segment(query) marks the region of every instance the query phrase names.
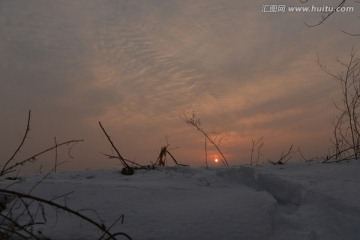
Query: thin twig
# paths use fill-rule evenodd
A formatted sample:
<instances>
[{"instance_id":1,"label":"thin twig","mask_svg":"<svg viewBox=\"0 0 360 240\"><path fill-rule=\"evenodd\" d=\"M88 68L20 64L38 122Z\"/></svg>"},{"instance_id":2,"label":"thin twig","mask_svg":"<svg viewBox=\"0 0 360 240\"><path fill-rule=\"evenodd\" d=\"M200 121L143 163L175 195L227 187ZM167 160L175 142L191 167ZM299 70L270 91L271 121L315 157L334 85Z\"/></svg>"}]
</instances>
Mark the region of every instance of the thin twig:
<instances>
[{"instance_id":1,"label":"thin twig","mask_svg":"<svg viewBox=\"0 0 360 240\"><path fill-rule=\"evenodd\" d=\"M39 238L30 231L28 231L25 227L20 225L18 222L7 216L1 213L0 212L0 216L8 221L12 224L19 229L20 229L35 239L40 240L40 238ZM23 237L24 239L28 239L29 238L25 236L15 229L11 228L10 229L3 227L3 225L2 223L0 228L4 231L11 233L9 234L14 234Z\"/></svg>"},{"instance_id":2,"label":"thin twig","mask_svg":"<svg viewBox=\"0 0 360 240\"><path fill-rule=\"evenodd\" d=\"M43 203L65 211L84 220L89 223L95 226L113 239L117 240L116 239L108 230L103 224L100 224L88 217L80 213L65 206L59 204L52 201L48 200L42 198L27 194L15 191L3 189L0 189L1 193L9 195L22 199L22 198L34 200L40 203ZM128 239L132 239L130 238L128 237Z\"/></svg>"},{"instance_id":3,"label":"thin twig","mask_svg":"<svg viewBox=\"0 0 360 240\"><path fill-rule=\"evenodd\" d=\"M99 124L102 130L106 136L112 147L116 152L117 153L120 160L122 164L125 168L130 168L130 166L126 163L125 159L122 156L118 150L115 146L110 137L105 130L100 121L99 120Z\"/></svg>"},{"instance_id":4,"label":"thin twig","mask_svg":"<svg viewBox=\"0 0 360 240\"><path fill-rule=\"evenodd\" d=\"M205 158L206 168L208 168L208 161L207 146L207 139L205 136L204 140L204 144Z\"/></svg>"},{"instance_id":5,"label":"thin twig","mask_svg":"<svg viewBox=\"0 0 360 240\"><path fill-rule=\"evenodd\" d=\"M173 155L167 150L166 151L170 156L176 164L176 165L183 166L189 166L187 165L178 163Z\"/></svg>"},{"instance_id":6,"label":"thin twig","mask_svg":"<svg viewBox=\"0 0 360 240\"><path fill-rule=\"evenodd\" d=\"M196 118L196 115L194 111L191 118L189 118L185 113L184 116L180 116L181 119L187 123L193 126L207 138L213 145L217 150L222 157L222 161L224 164L224 165L228 166L228 162L226 158L220 149L218 145L219 144L216 144L206 131L200 127L201 123L199 118Z\"/></svg>"},{"instance_id":7,"label":"thin twig","mask_svg":"<svg viewBox=\"0 0 360 240\"><path fill-rule=\"evenodd\" d=\"M263 146L264 145L263 140L263 136L259 138L255 141L256 140L252 139L252 145L250 161L250 165L253 165L253 159L255 148L257 149L257 162L256 164L258 165L260 159L261 153L261 149Z\"/></svg>"},{"instance_id":8,"label":"thin twig","mask_svg":"<svg viewBox=\"0 0 360 240\"><path fill-rule=\"evenodd\" d=\"M125 223L124 222L124 218L125 218L124 214L120 215L108 228L109 232L121 219L121 224ZM105 237L105 233L104 235L99 238L99 239L103 239ZM116 233L118 234L114 234L114 236L122 234L123 233Z\"/></svg>"},{"instance_id":9,"label":"thin twig","mask_svg":"<svg viewBox=\"0 0 360 240\"><path fill-rule=\"evenodd\" d=\"M58 154L58 148L56 146L55 150L55 158L54 171L56 174L57 170L57 166ZM55 146L57 145L57 140L55 136L54 138Z\"/></svg>"},{"instance_id":10,"label":"thin twig","mask_svg":"<svg viewBox=\"0 0 360 240\"><path fill-rule=\"evenodd\" d=\"M291 145L287 153L283 154L285 153L283 151L279 160L275 162L274 161L270 161L272 164L277 165L283 165L288 162L291 158L291 156L290 156L289 156L292 152L293 145ZM282 160L287 159L284 161ZM288 156L290 157L288 158L287 158Z\"/></svg>"},{"instance_id":11,"label":"thin twig","mask_svg":"<svg viewBox=\"0 0 360 240\"><path fill-rule=\"evenodd\" d=\"M343 0L336 6L338 7L333 7L333 10L327 14L326 15L322 15L322 18L318 23L314 24L309 24L305 23L306 26L309 27L314 27L318 26L322 24L332 15L337 11L335 10L343 6L347 0Z\"/></svg>"},{"instance_id":12,"label":"thin twig","mask_svg":"<svg viewBox=\"0 0 360 240\"><path fill-rule=\"evenodd\" d=\"M133 161L126 159L122 159L125 161L132 164L137 166L139 167L143 167L143 165L139 164L134 161ZM102 153L102 154L110 159L117 159L122 160L118 157L120 156L115 156L108 154Z\"/></svg>"},{"instance_id":13,"label":"thin twig","mask_svg":"<svg viewBox=\"0 0 360 240\"><path fill-rule=\"evenodd\" d=\"M0 172L0 175L4 175L8 173L13 169L20 165L22 165L29 161L36 160L37 157L45 153L57 148L61 146L70 144L72 143L76 143L84 141L83 139L79 140L72 140L60 143L61 144L56 144L56 145L46 149L30 157L26 158L26 159L16 163L15 164L11 166L6 169L2 168L4 169Z\"/></svg>"},{"instance_id":14,"label":"thin twig","mask_svg":"<svg viewBox=\"0 0 360 240\"><path fill-rule=\"evenodd\" d=\"M30 130L31 111L32 110L29 110L28 115L27 125L26 128L25 133L20 144L8 161L7 161L2 169L1 173L0 174L0 175L4 175L2 173L5 171L6 167L14 158L20 150L24 143Z\"/></svg>"}]
</instances>

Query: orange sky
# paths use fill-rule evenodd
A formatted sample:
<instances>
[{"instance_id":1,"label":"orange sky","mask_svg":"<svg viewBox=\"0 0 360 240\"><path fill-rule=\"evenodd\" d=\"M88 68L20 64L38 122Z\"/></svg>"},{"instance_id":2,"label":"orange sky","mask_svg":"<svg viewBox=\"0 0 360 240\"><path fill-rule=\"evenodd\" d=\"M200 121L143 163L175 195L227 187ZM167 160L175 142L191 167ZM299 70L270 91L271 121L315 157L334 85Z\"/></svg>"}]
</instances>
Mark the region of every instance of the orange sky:
<instances>
[{"instance_id":1,"label":"orange sky","mask_svg":"<svg viewBox=\"0 0 360 240\"><path fill-rule=\"evenodd\" d=\"M98 125L98 121L102 122L125 157L144 163L155 161L161 147L166 143L166 135L175 155L180 162L198 166L204 163L204 138L179 118L180 114L196 111L206 129L221 132L224 136L221 146L231 165L250 162L251 140L264 136L264 143L262 161L275 160L293 144L295 149L300 148L306 157L325 156L330 145L331 122L336 113L332 101L339 98L338 84L324 73L316 63L317 52L324 63L336 71L340 69L336 62L337 57L345 59L352 46L357 46L358 39L342 33L341 29L352 33L358 29L358 4L352 2L355 12L334 14L325 24L315 28L307 28L304 23L313 23L321 19L321 13L261 13L264 3L248 1L229 0L171 1L160 0L114 1L77 0L73 1L12 0L0 2L0 50L2 54L0 61L0 107L2 114L0 130L2 136L1 159L7 159L20 141L26 122L27 110L32 109L31 135L18 160L27 154L34 153L52 144L55 135L59 140L84 138L85 142L77 145L73 150L74 159L68 159L65 149L61 159L69 162L61 167L65 169L105 168L118 166L116 161L106 159L101 153L111 153L110 147ZM299 2L293 6L330 5L329 1L313 1L303 5ZM51 152L43 159L53 159ZM294 160L300 158L294 154Z\"/></svg>"}]
</instances>

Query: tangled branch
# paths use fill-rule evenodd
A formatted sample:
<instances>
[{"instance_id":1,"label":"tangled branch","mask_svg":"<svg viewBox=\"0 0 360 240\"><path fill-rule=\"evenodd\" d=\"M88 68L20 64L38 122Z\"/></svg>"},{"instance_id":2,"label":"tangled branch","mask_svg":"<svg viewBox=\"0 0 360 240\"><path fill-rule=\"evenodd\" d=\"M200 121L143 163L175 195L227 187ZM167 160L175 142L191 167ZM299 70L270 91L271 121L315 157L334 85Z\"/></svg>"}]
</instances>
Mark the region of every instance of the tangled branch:
<instances>
[{"instance_id":1,"label":"tangled branch","mask_svg":"<svg viewBox=\"0 0 360 240\"><path fill-rule=\"evenodd\" d=\"M82 214L81 213L63 205L57 203L53 201L44 199L36 196L15 191L4 189L0 189L0 193L5 194L3 195L14 197L19 199L24 202L24 199L28 199L33 201L60 209L85 221L94 226L100 230L105 234L100 239L107 237L106 239L109 239L116 240L116 235L120 235L125 237L130 240L131 240L131 237L125 233L121 232L119 233L113 234L108 230L112 227L108 228L104 225L104 224L96 222L96 221ZM26 226L20 226L15 219L15 223L11 217L10 219L11 221L18 226L21 230L25 231L29 234L33 235L30 231L26 231ZM21 233L15 232L16 234L20 234ZM25 207L27 206L25 203ZM31 213L30 216L32 216Z\"/></svg>"}]
</instances>

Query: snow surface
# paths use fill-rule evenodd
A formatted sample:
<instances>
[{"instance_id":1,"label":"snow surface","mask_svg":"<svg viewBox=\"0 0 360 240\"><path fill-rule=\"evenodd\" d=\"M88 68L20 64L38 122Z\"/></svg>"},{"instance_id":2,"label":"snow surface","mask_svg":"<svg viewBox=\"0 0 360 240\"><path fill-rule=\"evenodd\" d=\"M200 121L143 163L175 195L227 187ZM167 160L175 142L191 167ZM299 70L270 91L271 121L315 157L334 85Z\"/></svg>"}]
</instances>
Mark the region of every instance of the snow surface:
<instances>
[{"instance_id":1,"label":"snow surface","mask_svg":"<svg viewBox=\"0 0 360 240\"><path fill-rule=\"evenodd\" d=\"M256 239L298 239L315 240L360 239L360 164L356 163L329 164L311 163L302 163L279 166L268 165L262 166L241 166L222 168L212 168L168 167L151 170L138 170L133 176L124 176L118 170L106 170L54 173L43 179L44 175L24 176L19 183L4 179L0 182L2 188L27 192L42 179L44 180L32 190L32 194L49 200L70 192L67 196L54 200L101 222L100 217L108 227L120 216L124 213L124 223L118 222L110 231L115 232L124 232L134 239ZM35 226L44 236L54 239L98 239L102 234L92 226L67 213L51 208L44 208L47 224ZM118 239L126 239L120 235Z\"/></svg>"}]
</instances>

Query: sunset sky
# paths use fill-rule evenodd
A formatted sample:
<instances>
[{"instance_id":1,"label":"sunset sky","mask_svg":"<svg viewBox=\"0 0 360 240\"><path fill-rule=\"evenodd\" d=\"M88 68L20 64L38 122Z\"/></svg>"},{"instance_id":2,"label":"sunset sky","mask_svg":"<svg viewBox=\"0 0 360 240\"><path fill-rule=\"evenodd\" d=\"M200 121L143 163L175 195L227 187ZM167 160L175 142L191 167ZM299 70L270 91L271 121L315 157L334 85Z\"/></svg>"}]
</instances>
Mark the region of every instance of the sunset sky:
<instances>
[{"instance_id":1,"label":"sunset sky","mask_svg":"<svg viewBox=\"0 0 360 240\"><path fill-rule=\"evenodd\" d=\"M342 70L336 63L336 58L346 59L353 46L358 47L359 38L343 34L341 30L353 33L360 33L359 4L349 0L346 6L354 6L354 12L336 13L321 26L309 28L304 23L313 24L321 20L321 13L261 12L268 1L210 0L191 1L187 0L51 0L18 0L0 1L0 84L1 136L0 157L1 161L8 159L21 140L26 124L28 110L32 109L31 130L28 139L17 160L38 152L52 145L56 136L58 142L73 139L86 139L71 150L73 159L69 159L66 147L60 154L60 161L69 161L60 168L65 170L76 169L117 167L118 161L106 159L101 153L112 153L110 146L98 125L98 121L102 122L124 157L143 163L155 162L161 146L165 146L167 137L173 154L180 162L197 166L204 165L204 137L178 118L182 114L190 114L195 110L205 130L220 132L223 137L221 147L231 166L250 162L251 139L264 138L261 161L275 160L293 144L295 149L300 148L305 157L325 156L328 151L332 129L332 121L337 113L332 102L339 99L339 84L324 73L316 63L317 53L322 62L335 72ZM305 4L280 0L270 2L274 5L299 6L333 6L339 1L310 1ZM54 152L43 156L41 163L53 162ZM220 157L209 147L209 159ZM293 160L300 158L294 155Z\"/></svg>"}]
</instances>

